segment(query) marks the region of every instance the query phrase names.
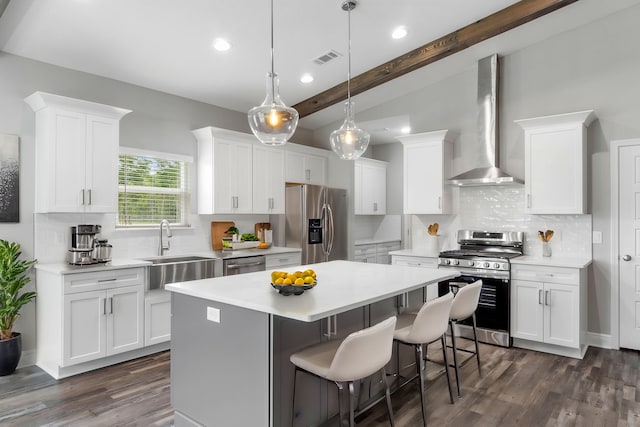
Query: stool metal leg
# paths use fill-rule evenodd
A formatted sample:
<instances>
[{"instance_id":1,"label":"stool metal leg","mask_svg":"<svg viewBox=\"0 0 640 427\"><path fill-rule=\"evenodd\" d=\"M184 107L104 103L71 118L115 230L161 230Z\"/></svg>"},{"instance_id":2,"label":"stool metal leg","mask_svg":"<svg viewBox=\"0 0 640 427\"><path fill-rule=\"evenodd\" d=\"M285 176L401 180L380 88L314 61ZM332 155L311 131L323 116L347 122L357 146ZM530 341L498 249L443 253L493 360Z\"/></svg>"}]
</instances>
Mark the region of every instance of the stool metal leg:
<instances>
[{"instance_id":1,"label":"stool metal leg","mask_svg":"<svg viewBox=\"0 0 640 427\"><path fill-rule=\"evenodd\" d=\"M339 382L335 382L336 385L338 389L338 396L339 418L339 423L340 427L344 426L343 422L345 417L344 416L344 405L343 401L344 395L344 384Z\"/></svg>"},{"instance_id":2,"label":"stool metal leg","mask_svg":"<svg viewBox=\"0 0 640 427\"><path fill-rule=\"evenodd\" d=\"M392 409L390 393L389 383L386 372L384 366L381 370L382 380L384 382L385 386L385 390L387 406L388 414L391 427L394 427L395 423L394 422L393 409Z\"/></svg>"},{"instance_id":3,"label":"stool metal leg","mask_svg":"<svg viewBox=\"0 0 640 427\"><path fill-rule=\"evenodd\" d=\"M451 319L449 322L451 333L452 346L454 363L454 368L455 372L456 380L457 391L458 397L461 397L460 389L459 376L457 356L456 342L455 338L455 334L453 326L453 322Z\"/></svg>"},{"instance_id":4,"label":"stool metal leg","mask_svg":"<svg viewBox=\"0 0 640 427\"><path fill-rule=\"evenodd\" d=\"M453 404L454 402L452 389L449 372L449 366L447 354L445 336L447 334L443 334L441 338L442 349L443 353L444 364L446 377L449 393L451 403Z\"/></svg>"},{"instance_id":5,"label":"stool metal leg","mask_svg":"<svg viewBox=\"0 0 640 427\"><path fill-rule=\"evenodd\" d=\"M294 377L293 392L293 398L291 414L291 423L292 427L294 425L295 415L295 406L296 390L297 376L299 369L296 365L295 367Z\"/></svg>"},{"instance_id":6,"label":"stool metal leg","mask_svg":"<svg viewBox=\"0 0 640 427\"><path fill-rule=\"evenodd\" d=\"M423 419L423 423L425 427L427 426L427 421L425 404L424 385L424 362L423 358L422 345L418 344L419 345L414 345L415 349L416 367L418 371L419 380L419 384L418 384L420 391L421 404Z\"/></svg>"},{"instance_id":7,"label":"stool metal leg","mask_svg":"<svg viewBox=\"0 0 640 427\"><path fill-rule=\"evenodd\" d=\"M349 395L349 427L355 427L354 415L355 407L355 400L356 400L353 381L349 381L348 383Z\"/></svg>"},{"instance_id":8,"label":"stool metal leg","mask_svg":"<svg viewBox=\"0 0 640 427\"><path fill-rule=\"evenodd\" d=\"M475 311L472 315L473 332L474 336L475 346L475 352L478 368L479 376L482 376L480 360L479 352L479 348L476 330L476 318Z\"/></svg>"}]
</instances>

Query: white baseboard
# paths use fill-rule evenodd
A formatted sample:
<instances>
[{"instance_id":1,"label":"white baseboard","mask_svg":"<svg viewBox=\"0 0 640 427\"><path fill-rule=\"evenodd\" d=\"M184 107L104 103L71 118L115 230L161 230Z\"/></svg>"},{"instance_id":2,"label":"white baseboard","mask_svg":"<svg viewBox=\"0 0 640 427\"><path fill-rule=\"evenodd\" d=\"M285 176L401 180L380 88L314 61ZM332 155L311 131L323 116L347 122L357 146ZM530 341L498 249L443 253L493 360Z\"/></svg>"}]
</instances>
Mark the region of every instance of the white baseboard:
<instances>
[{"instance_id":1,"label":"white baseboard","mask_svg":"<svg viewBox=\"0 0 640 427\"><path fill-rule=\"evenodd\" d=\"M28 366L34 365L36 361L36 351L34 350L30 350L28 351L24 351L21 353L21 357L17 368L20 368Z\"/></svg>"},{"instance_id":2,"label":"white baseboard","mask_svg":"<svg viewBox=\"0 0 640 427\"><path fill-rule=\"evenodd\" d=\"M590 346L598 347L608 349L618 349L618 347L613 345L613 341L610 334L604 334L591 332L587 332L586 335L587 341Z\"/></svg>"}]
</instances>

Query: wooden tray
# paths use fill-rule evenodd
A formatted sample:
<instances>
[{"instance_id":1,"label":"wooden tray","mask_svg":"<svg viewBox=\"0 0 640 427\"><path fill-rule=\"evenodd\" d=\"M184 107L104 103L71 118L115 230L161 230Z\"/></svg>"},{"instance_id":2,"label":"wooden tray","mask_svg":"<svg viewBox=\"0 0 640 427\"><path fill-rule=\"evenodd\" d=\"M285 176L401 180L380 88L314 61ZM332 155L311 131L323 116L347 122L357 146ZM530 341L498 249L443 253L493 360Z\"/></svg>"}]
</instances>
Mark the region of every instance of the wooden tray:
<instances>
[{"instance_id":1,"label":"wooden tray","mask_svg":"<svg viewBox=\"0 0 640 427\"><path fill-rule=\"evenodd\" d=\"M211 221L211 242L213 250L222 250L222 237L225 237L227 231L230 227L234 227L236 223L229 221Z\"/></svg>"}]
</instances>

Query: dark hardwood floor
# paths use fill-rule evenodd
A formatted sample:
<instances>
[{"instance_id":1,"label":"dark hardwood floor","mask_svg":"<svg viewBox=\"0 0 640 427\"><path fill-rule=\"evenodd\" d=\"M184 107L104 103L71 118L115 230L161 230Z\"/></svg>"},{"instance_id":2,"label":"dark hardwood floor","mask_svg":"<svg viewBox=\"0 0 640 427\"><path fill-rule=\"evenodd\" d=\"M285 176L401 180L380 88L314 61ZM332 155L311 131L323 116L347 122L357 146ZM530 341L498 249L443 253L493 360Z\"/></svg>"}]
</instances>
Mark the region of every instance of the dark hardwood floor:
<instances>
[{"instance_id":1,"label":"dark hardwood floor","mask_svg":"<svg viewBox=\"0 0 640 427\"><path fill-rule=\"evenodd\" d=\"M436 376L438 365L431 365L429 372L433 379L426 385L428 421L433 426L640 426L640 352L590 348L583 361L513 348L508 349L481 345L483 373L481 378L472 359L461 368L462 396L453 406L449 403L444 376ZM0 378L0 426L172 426L173 412L170 404L169 351L96 371L57 381L52 379L36 367L20 368L15 375ZM422 425L417 385L411 384L392 395L397 427ZM357 417L358 426L388 426L384 403ZM437 356L437 348L430 349L430 355Z\"/></svg>"}]
</instances>

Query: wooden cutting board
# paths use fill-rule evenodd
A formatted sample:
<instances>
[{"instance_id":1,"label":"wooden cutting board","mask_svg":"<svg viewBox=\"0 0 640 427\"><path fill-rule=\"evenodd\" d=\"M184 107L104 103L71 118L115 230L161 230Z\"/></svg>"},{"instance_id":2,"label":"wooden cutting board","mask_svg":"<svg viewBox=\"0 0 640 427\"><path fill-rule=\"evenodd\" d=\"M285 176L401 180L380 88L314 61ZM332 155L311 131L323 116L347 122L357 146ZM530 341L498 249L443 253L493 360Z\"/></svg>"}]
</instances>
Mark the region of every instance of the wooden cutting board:
<instances>
[{"instance_id":1,"label":"wooden cutting board","mask_svg":"<svg viewBox=\"0 0 640 427\"><path fill-rule=\"evenodd\" d=\"M235 223L230 221L211 221L211 242L213 250L222 250L222 237L226 236L226 231L231 227L235 227Z\"/></svg>"}]
</instances>

